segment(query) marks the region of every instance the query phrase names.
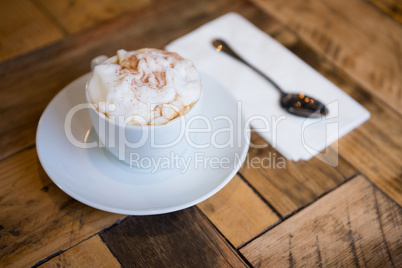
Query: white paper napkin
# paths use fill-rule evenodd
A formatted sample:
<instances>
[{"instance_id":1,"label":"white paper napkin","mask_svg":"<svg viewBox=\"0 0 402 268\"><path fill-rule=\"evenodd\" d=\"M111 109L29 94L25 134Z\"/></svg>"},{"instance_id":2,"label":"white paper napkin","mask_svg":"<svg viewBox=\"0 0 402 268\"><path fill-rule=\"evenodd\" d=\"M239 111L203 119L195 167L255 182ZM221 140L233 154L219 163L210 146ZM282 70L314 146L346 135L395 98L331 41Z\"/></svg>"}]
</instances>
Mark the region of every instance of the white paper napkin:
<instances>
[{"instance_id":1,"label":"white paper napkin","mask_svg":"<svg viewBox=\"0 0 402 268\"><path fill-rule=\"evenodd\" d=\"M370 118L370 113L354 100L299 58L279 43L245 19L236 13L228 13L206 24L166 46L166 50L177 52L182 56L193 61L198 70L216 79L230 90L241 103L246 119L257 116L262 116L268 121L257 120L251 121L251 126L268 142L285 157L294 161L307 160L321 151L341 137ZM218 53L210 42L216 38L224 39L241 56L275 81L287 92L297 93L302 92L318 99L328 106L329 114L323 119L307 119L291 115L281 108L279 102L279 94L274 87L249 68L222 52ZM266 131L258 131L265 127ZM271 125L266 126L267 122Z\"/></svg>"}]
</instances>

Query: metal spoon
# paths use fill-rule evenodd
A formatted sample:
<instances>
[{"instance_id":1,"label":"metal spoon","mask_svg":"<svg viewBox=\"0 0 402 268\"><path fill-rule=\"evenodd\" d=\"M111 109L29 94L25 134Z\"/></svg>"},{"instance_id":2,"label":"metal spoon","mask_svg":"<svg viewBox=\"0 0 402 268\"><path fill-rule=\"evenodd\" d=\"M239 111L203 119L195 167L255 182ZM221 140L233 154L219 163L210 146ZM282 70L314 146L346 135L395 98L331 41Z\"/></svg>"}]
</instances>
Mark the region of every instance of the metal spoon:
<instances>
[{"instance_id":1,"label":"metal spoon","mask_svg":"<svg viewBox=\"0 0 402 268\"><path fill-rule=\"evenodd\" d=\"M212 41L213 46L217 49L218 52L222 51L226 53L246 65L259 74L272 84L281 94L280 101L281 106L287 111L292 114L303 117L319 117L328 113L327 109L325 107L322 103L315 99L305 95L302 93L295 94L289 93L284 92L273 80L240 57L240 56L233 51L227 43L220 39L216 39Z\"/></svg>"}]
</instances>

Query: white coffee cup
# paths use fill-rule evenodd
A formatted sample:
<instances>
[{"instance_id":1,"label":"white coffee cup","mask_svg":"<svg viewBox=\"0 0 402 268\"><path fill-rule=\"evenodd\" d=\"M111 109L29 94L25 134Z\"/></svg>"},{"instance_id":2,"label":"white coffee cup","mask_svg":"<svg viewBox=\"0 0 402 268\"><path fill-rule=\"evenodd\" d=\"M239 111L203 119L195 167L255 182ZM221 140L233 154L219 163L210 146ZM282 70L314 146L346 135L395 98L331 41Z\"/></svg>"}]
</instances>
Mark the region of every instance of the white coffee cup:
<instances>
[{"instance_id":1,"label":"white coffee cup","mask_svg":"<svg viewBox=\"0 0 402 268\"><path fill-rule=\"evenodd\" d=\"M189 136L185 134L188 129L199 128L199 120L193 120L198 116L202 115L202 106L203 90L199 99L187 113L177 117L163 125L133 125L124 123L124 118L109 118L103 113L98 111L93 103L92 103L88 93L88 82L85 89L86 93L86 99L90 106L89 112L92 123L102 145L117 158L131 166L134 156L138 161L138 157L158 160L157 159L163 157L170 157L171 153L180 154L189 146L187 139ZM152 164L145 168L153 168ZM191 136L196 139L196 134Z\"/></svg>"}]
</instances>

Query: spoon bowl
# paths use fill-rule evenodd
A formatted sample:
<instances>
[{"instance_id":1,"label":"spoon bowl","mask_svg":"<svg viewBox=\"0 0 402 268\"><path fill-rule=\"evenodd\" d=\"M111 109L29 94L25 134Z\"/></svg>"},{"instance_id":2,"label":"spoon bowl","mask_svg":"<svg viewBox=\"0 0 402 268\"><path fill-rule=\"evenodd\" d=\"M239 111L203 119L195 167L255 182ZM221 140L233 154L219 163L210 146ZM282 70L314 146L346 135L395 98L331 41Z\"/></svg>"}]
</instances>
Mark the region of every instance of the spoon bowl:
<instances>
[{"instance_id":1,"label":"spoon bowl","mask_svg":"<svg viewBox=\"0 0 402 268\"><path fill-rule=\"evenodd\" d=\"M280 102L281 107L290 113L298 116L305 117L317 118L318 117L325 116L328 112L325 106L320 102L310 97L303 94L304 93L294 94L286 93L281 95Z\"/></svg>"}]
</instances>

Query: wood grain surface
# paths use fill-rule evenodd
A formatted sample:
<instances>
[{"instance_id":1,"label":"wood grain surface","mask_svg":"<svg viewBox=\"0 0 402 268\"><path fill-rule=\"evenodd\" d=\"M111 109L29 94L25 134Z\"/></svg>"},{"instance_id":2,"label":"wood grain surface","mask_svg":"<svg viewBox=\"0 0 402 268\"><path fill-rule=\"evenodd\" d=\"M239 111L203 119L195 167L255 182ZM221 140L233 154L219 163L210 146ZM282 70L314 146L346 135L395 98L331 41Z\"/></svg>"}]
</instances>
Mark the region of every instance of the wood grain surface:
<instances>
[{"instance_id":1,"label":"wood grain surface","mask_svg":"<svg viewBox=\"0 0 402 268\"><path fill-rule=\"evenodd\" d=\"M371 3L386 13L399 22L402 23L402 1L398 0L369 0Z\"/></svg>"},{"instance_id":2,"label":"wood grain surface","mask_svg":"<svg viewBox=\"0 0 402 268\"><path fill-rule=\"evenodd\" d=\"M104 212L85 205L73 199L60 190L46 175L39 162L35 148L31 148L0 162L0 244L0 267L26 267L31 266L43 259L56 252L67 249L88 237L111 225L121 218L121 215Z\"/></svg>"},{"instance_id":3,"label":"wood grain surface","mask_svg":"<svg viewBox=\"0 0 402 268\"><path fill-rule=\"evenodd\" d=\"M355 175L357 171L340 157L336 168L314 157L308 161L301 161L295 162L287 160L269 145L265 148L250 148L248 157L240 172L245 178L282 216L286 216L302 206L312 202L320 195L334 188L345 180ZM268 145L258 134L252 133L252 143L258 145ZM255 165L250 164L256 159L263 164ZM327 153L331 154L333 153L330 149ZM330 160L333 157L327 156ZM277 164L282 162L285 164Z\"/></svg>"},{"instance_id":4,"label":"wood grain surface","mask_svg":"<svg viewBox=\"0 0 402 268\"><path fill-rule=\"evenodd\" d=\"M89 27L104 20L118 16L123 13L143 6L149 4L152 0L121 0L117 1L109 0L60 0L56 1L48 0L34 0L44 9L50 13L51 15L69 34L74 33Z\"/></svg>"},{"instance_id":5,"label":"wood grain surface","mask_svg":"<svg viewBox=\"0 0 402 268\"><path fill-rule=\"evenodd\" d=\"M250 240L278 221L279 218L237 174L228 185L215 195L203 202L197 205L214 225L226 238L235 248Z\"/></svg>"},{"instance_id":6,"label":"wood grain surface","mask_svg":"<svg viewBox=\"0 0 402 268\"><path fill-rule=\"evenodd\" d=\"M385 101L396 110L402 113L402 96L401 92L402 80L402 29L399 23L386 16L374 7L361 0L340 0L336 1L328 0L319 1L297 0L291 0L284 3L279 0L252 0L259 6L296 32L305 42L334 63L367 89L375 96Z\"/></svg>"},{"instance_id":7,"label":"wood grain surface","mask_svg":"<svg viewBox=\"0 0 402 268\"><path fill-rule=\"evenodd\" d=\"M0 61L10 58L16 55L24 53L33 50L61 39L66 35L56 26L53 23L42 11L29 0L21 0L17 1L9 0L1 0L0 5Z\"/></svg>"},{"instance_id":8,"label":"wood grain surface","mask_svg":"<svg viewBox=\"0 0 402 268\"><path fill-rule=\"evenodd\" d=\"M206 218L201 214L197 208L193 207L188 209L177 212L162 215L131 217L100 235L114 255L124 267L248 267L236 253L216 231Z\"/></svg>"},{"instance_id":9,"label":"wood grain surface","mask_svg":"<svg viewBox=\"0 0 402 268\"><path fill-rule=\"evenodd\" d=\"M53 258L46 262L39 267L47 268L56 267L56 268L65 267L93 267L106 268L121 267L120 263L116 259L98 235L96 235L84 241L73 247L67 251Z\"/></svg>"},{"instance_id":10,"label":"wood grain surface","mask_svg":"<svg viewBox=\"0 0 402 268\"><path fill-rule=\"evenodd\" d=\"M240 251L251 263L255 267L402 267L402 209L395 203L370 184L364 177L358 176L322 198L315 203L282 223L244 247Z\"/></svg>"}]
</instances>

